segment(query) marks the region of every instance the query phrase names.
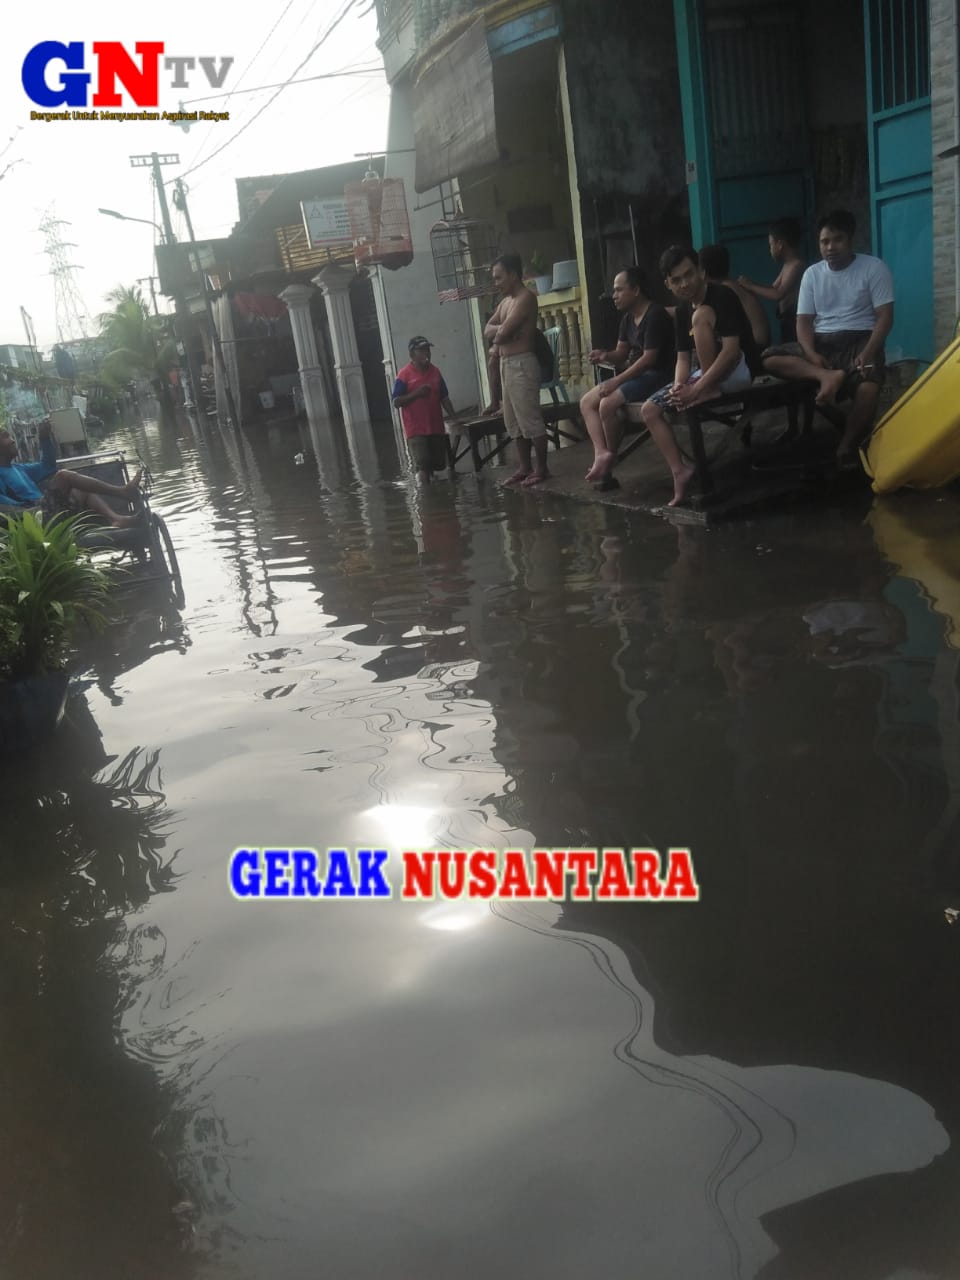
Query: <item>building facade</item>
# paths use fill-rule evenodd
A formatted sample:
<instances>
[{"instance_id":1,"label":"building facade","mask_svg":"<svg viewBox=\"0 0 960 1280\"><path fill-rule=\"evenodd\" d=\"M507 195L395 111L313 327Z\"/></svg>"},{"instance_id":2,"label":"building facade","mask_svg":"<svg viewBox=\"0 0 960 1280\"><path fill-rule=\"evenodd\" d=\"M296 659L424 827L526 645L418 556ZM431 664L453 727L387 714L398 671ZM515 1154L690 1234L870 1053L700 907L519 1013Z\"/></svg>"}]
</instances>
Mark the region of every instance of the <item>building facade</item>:
<instances>
[{"instance_id":1,"label":"building facade","mask_svg":"<svg viewBox=\"0 0 960 1280\"><path fill-rule=\"evenodd\" d=\"M898 302L888 357L929 360L952 338L960 311L957 5L954 0L813 0L801 6L777 0L649 0L640 8L611 0L494 0L378 0L380 44L408 151L397 160L422 206L440 209L452 197L464 214L490 227L498 248L551 261L576 259L577 286L540 297L542 324L562 330L561 373L577 390L591 380L586 352L611 342L616 318L605 296L615 271L635 261L653 271L660 250L671 241L722 242L730 249L733 272L765 281L774 275L766 244L766 226L775 217L796 216L806 228L806 254L816 256L815 225L819 212L846 207L858 217L858 248L883 255L895 275ZM430 291L430 254L421 254L420 283L403 304L405 328L422 331L438 310ZM481 322L492 300L444 304L444 328L461 332L460 315L470 315L476 365L482 379ZM479 23L486 47L472 59L463 52Z\"/></svg>"}]
</instances>

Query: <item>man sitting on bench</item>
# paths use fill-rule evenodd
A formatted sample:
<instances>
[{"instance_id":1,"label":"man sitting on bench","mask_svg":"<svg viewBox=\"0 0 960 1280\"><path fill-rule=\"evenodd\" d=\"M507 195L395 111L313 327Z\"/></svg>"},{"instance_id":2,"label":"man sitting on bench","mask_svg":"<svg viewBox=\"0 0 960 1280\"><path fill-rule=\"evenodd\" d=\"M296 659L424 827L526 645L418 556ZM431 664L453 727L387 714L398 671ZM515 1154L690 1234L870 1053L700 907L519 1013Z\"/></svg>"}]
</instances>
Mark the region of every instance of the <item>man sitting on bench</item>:
<instances>
[{"instance_id":1,"label":"man sitting on bench","mask_svg":"<svg viewBox=\"0 0 960 1280\"><path fill-rule=\"evenodd\" d=\"M761 302L730 278L730 259L728 250L721 244L702 246L699 252L700 264L709 283L719 284L731 289L737 296L749 319L755 343L762 351L770 344L770 328L766 312Z\"/></svg>"},{"instance_id":2,"label":"man sitting on bench","mask_svg":"<svg viewBox=\"0 0 960 1280\"><path fill-rule=\"evenodd\" d=\"M797 311L797 342L771 348L764 354L764 369L780 378L816 380L821 387L816 402L832 422L831 406L842 396L851 396L853 401L837 451L838 462L856 464L856 448L873 423L885 370L883 344L893 325L894 290L891 272L879 258L854 252L855 217L846 210L836 210L821 218L818 227L821 261L807 268L801 279Z\"/></svg>"},{"instance_id":3,"label":"man sitting on bench","mask_svg":"<svg viewBox=\"0 0 960 1280\"><path fill-rule=\"evenodd\" d=\"M28 509L42 504L46 513L77 512L85 508L102 516L115 528L127 528L137 522L137 516L118 515L105 499L111 497L132 501L139 492L142 475L140 470L126 486L115 486L73 471L56 469L56 447L49 422L44 422L38 430L42 458L37 463L14 463L18 451L16 442L8 432L0 430L0 503L15 508Z\"/></svg>"},{"instance_id":4,"label":"man sitting on bench","mask_svg":"<svg viewBox=\"0 0 960 1280\"><path fill-rule=\"evenodd\" d=\"M619 486L612 474L622 433L621 410L628 404L641 403L664 382L674 364L673 323L662 306L651 299L644 273L637 265L617 273L612 292L614 304L622 316L616 348L610 351L591 349L589 357L592 364L609 363L626 366L616 376L601 382L581 397L580 407L594 451L594 462L584 478L602 490Z\"/></svg>"},{"instance_id":5,"label":"man sitting on bench","mask_svg":"<svg viewBox=\"0 0 960 1280\"><path fill-rule=\"evenodd\" d=\"M677 358L673 383L658 390L642 405L642 419L670 468L674 482L674 494L667 506L679 505L696 470L680 451L668 419L723 394L747 388L761 368L760 352L755 343L750 322L736 294L724 286L708 283L694 249L673 245L661 255L660 268L667 286L678 300L675 316Z\"/></svg>"}]
</instances>

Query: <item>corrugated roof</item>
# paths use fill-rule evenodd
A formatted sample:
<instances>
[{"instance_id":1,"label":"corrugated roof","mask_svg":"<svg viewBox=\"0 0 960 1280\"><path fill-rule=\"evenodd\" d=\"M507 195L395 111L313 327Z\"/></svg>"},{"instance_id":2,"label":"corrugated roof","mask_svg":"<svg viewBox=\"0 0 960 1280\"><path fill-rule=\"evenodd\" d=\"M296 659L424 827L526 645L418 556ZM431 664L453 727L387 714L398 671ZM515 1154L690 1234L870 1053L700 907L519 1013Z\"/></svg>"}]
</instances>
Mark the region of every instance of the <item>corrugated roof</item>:
<instances>
[{"instance_id":1,"label":"corrugated roof","mask_svg":"<svg viewBox=\"0 0 960 1280\"><path fill-rule=\"evenodd\" d=\"M344 164L280 175L240 178L236 180L241 219L238 229L243 232L264 232L302 222L300 202L306 199L342 196L345 185L349 182L361 180L370 166L382 176L384 172L384 158L381 154L369 160L359 159Z\"/></svg>"}]
</instances>

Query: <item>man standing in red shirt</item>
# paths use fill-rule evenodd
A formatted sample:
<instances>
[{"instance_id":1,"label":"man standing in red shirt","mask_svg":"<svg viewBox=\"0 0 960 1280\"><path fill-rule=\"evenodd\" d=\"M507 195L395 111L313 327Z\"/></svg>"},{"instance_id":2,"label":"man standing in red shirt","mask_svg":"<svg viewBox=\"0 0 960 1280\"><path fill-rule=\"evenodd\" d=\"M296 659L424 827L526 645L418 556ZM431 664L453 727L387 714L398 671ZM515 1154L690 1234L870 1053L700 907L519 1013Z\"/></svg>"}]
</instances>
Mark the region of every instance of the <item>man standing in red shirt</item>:
<instances>
[{"instance_id":1,"label":"man standing in red shirt","mask_svg":"<svg viewBox=\"0 0 960 1280\"><path fill-rule=\"evenodd\" d=\"M399 372L392 391L393 404L400 409L403 429L412 462L422 483L430 483L433 472L443 470L450 462L444 415L454 416L455 412L442 375L431 359L431 344L424 336L416 336L407 344L411 362Z\"/></svg>"}]
</instances>

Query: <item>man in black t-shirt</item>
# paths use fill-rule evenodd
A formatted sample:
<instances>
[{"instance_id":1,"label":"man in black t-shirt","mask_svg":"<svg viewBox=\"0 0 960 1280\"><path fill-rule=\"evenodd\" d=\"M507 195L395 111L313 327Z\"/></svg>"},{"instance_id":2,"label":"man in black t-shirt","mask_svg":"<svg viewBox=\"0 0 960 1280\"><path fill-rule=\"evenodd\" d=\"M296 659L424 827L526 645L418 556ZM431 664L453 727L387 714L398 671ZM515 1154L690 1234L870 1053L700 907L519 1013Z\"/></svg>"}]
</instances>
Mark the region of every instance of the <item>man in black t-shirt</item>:
<instances>
[{"instance_id":1,"label":"man in black t-shirt","mask_svg":"<svg viewBox=\"0 0 960 1280\"><path fill-rule=\"evenodd\" d=\"M665 309L650 298L648 285L640 268L634 265L617 273L613 285L613 301L622 316L616 347L609 351L593 349L588 356L593 364L612 363L621 369L616 375L599 383L581 398L580 407L595 452L594 461L585 478L604 490L619 487L612 473L622 432L621 410L626 404L641 403L669 377L674 361L673 325Z\"/></svg>"},{"instance_id":2,"label":"man in black t-shirt","mask_svg":"<svg viewBox=\"0 0 960 1280\"><path fill-rule=\"evenodd\" d=\"M668 419L691 407L726 393L747 387L761 370L761 353L754 340L751 324L737 296L723 285L708 283L694 250L673 245L661 255L660 264L667 286L678 300L675 316L677 359L673 383L663 387L648 399L642 409L643 420L668 464L674 479L674 495L668 506L676 506L682 501L695 469L681 454Z\"/></svg>"}]
</instances>

